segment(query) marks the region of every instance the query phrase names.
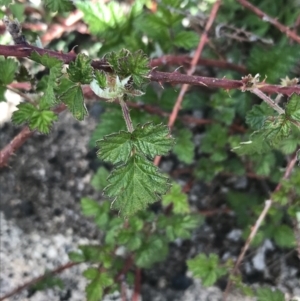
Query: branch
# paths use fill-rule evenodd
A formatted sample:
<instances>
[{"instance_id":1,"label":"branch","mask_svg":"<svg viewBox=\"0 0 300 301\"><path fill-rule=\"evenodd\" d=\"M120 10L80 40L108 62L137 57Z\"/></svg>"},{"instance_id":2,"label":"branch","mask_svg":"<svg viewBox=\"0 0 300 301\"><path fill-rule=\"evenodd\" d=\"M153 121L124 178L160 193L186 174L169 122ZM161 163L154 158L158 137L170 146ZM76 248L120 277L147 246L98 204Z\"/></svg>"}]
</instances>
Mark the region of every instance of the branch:
<instances>
[{"instance_id":1,"label":"branch","mask_svg":"<svg viewBox=\"0 0 300 301\"><path fill-rule=\"evenodd\" d=\"M227 90L236 89L242 89L246 83L241 80L231 80L207 77L189 75L176 72L171 73L152 70L149 74L149 80L162 83L181 84L185 84L210 88L219 88ZM29 58L31 54L35 51L41 55L47 54L58 59L67 64L75 60L77 55L73 52L65 53L53 51L52 50L39 48L28 44L29 45L14 45L10 46L4 45L0 45L0 55L22 58ZM294 93L300 94L300 85L290 86L285 87L278 85L271 85L263 83L257 83L260 90L268 94L277 94L290 95ZM101 59L102 60L93 60L91 64L93 68L108 72L112 72L112 71L109 65L105 60ZM198 60L195 60L196 65Z\"/></svg>"},{"instance_id":2,"label":"branch","mask_svg":"<svg viewBox=\"0 0 300 301\"><path fill-rule=\"evenodd\" d=\"M159 58L153 59L152 59L150 63L151 67L155 67L163 65L190 65L191 63L192 58L188 56L184 55L166 55ZM213 67L230 70L236 71L244 75L248 73L247 69L243 66L238 65L230 63L226 61L209 59L199 58L197 62L197 65Z\"/></svg>"},{"instance_id":3,"label":"branch","mask_svg":"<svg viewBox=\"0 0 300 301\"><path fill-rule=\"evenodd\" d=\"M283 25L275 19L269 16L259 9L250 3L246 0L237 0L241 5L255 13L258 16L264 21L271 23L273 25L282 32L286 34L288 37L292 39L298 43L300 43L300 37L294 32L287 27Z\"/></svg>"},{"instance_id":4,"label":"branch","mask_svg":"<svg viewBox=\"0 0 300 301\"><path fill-rule=\"evenodd\" d=\"M18 287L10 292L6 294L0 298L0 301L2 301L14 295L19 293L23 290L39 282L50 275L54 275L63 272L63 271L72 267L79 264L80 263L74 262L68 262L68 263L58 267L50 272L46 272L46 273L36 278L32 279L29 281Z\"/></svg>"}]
</instances>

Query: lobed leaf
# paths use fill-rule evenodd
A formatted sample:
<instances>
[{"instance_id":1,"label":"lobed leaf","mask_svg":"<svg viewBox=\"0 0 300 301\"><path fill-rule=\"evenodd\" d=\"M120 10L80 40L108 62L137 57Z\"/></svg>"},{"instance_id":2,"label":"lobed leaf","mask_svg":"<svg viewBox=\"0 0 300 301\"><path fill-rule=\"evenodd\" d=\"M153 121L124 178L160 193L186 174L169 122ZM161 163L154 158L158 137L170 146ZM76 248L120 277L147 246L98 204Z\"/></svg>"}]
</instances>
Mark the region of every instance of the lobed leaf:
<instances>
[{"instance_id":1,"label":"lobed leaf","mask_svg":"<svg viewBox=\"0 0 300 301\"><path fill-rule=\"evenodd\" d=\"M72 1L68 0L45 0L45 5L53 12L64 12L71 11L73 8L74 7Z\"/></svg>"},{"instance_id":2,"label":"lobed leaf","mask_svg":"<svg viewBox=\"0 0 300 301\"><path fill-rule=\"evenodd\" d=\"M189 213L190 211L187 194L183 193L180 185L176 183L174 183L171 188L169 192L163 196L162 201L163 206L167 206L171 204L173 205L173 212L176 214L180 214Z\"/></svg>"},{"instance_id":3,"label":"lobed leaf","mask_svg":"<svg viewBox=\"0 0 300 301\"><path fill-rule=\"evenodd\" d=\"M226 274L227 274L226 268L223 268L219 267L219 259L217 255L215 254L209 254L208 258L205 254L199 254L193 259L187 261L187 263L189 270L193 273L195 277L201 278L204 286L210 286L214 284L217 280L220 277Z\"/></svg>"},{"instance_id":4,"label":"lobed leaf","mask_svg":"<svg viewBox=\"0 0 300 301\"><path fill-rule=\"evenodd\" d=\"M75 83L88 84L93 80L93 69L90 63L91 63L91 59L87 56L84 54L78 54L76 58L75 62L70 62L69 67L66 72L69 74L69 79Z\"/></svg>"},{"instance_id":5,"label":"lobed leaf","mask_svg":"<svg viewBox=\"0 0 300 301\"><path fill-rule=\"evenodd\" d=\"M100 159L107 162L111 162L115 164L121 162L126 163L131 153L132 149L131 137L131 133L123 131L118 132L120 133L116 133L103 137L105 138L96 142L98 149L97 155Z\"/></svg>"},{"instance_id":6,"label":"lobed leaf","mask_svg":"<svg viewBox=\"0 0 300 301\"><path fill-rule=\"evenodd\" d=\"M254 105L251 110L247 113L246 118L246 123L251 126L254 130L261 130L264 125L266 121L269 116L274 116L274 110L264 102L259 105Z\"/></svg>"},{"instance_id":7,"label":"lobed leaf","mask_svg":"<svg viewBox=\"0 0 300 301\"><path fill-rule=\"evenodd\" d=\"M194 152L195 146L192 139L193 139L192 131L188 129L181 129L176 135L176 143L174 146L173 151L181 162L188 164L192 164L194 157Z\"/></svg>"},{"instance_id":8,"label":"lobed leaf","mask_svg":"<svg viewBox=\"0 0 300 301\"><path fill-rule=\"evenodd\" d=\"M0 63L1 67L0 78L0 85L7 85L11 83L14 79L16 72L18 68L18 62L15 60L11 58L5 58L2 56L0 56Z\"/></svg>"},{"instance_id":9,"label":"lobed leaf","mask_svg":"<svg viewBox=\"0 0 300 301\"><path fill-rule=\"evenodd\" d=\"M105 188L104 193L109 197L113 198L112 208L116 209L121 211L122 215L126 216L131 215L140 210L145 208L149 204L159 200L163 194L167 192L170 186L168 178L159 172L157 167L143 157L137 154L136 154L127 161L127 163L113 170L112 174L108 178L109 185Z\"/></svg>"},{"instance_id":10,"label":"lobed leaf","mask_svg":"<svg viewBox=\"0 0 300 301\"><path fill-rule=\"evenodd\" d=\"M31 53L30 59L50 69L51 68L57 65L58 65L62 66L62 62L58 59L52 56L49 56L49 54L40 55L40 54L35 51Z\"/></svg>"},{"instance_id":11,"label":"lobed leaf","mask_svg":"<svg viewBox=\"0 0 300 301\"><path fill-rule=\"evenodd\" d=\"M285 299L284 295L281 291L277 290L273 291L269 288L258 288L257 291L257 301L285 301Z\"/></svg>"},{"instance_id":12,"label":"lobed leaf","mask_svg":"<svg viewBox=\"0 0 300 301\"><path fill-rule=\"evenodd\" d=\"M62 102L66 104L70 111L77 120L83 120L85 116L89 115L88 114L84 101L84 99L82 91L81 86L74 83L68 79L67 78L63 78L58 88L59 89L60 97L59 97Z\"/></svg>"},{"instance_id":13,"label":"lobed leaf","mask_svg":"<svg viewBox=\"0 0 300 301\"><path fill-rule=\"evenodd\" d=\"M168 127L164 125L160 124L159 125L155 125L151 123L148 123L144 125L138 125L131 135L132 142L138 151L142 153L149 158L153 158L157 155L165 155L169 152L172 147L174 143L174 139L170 136L170 132Z\"/></svg>"},{"instance_id":14,"label":"lobed leaf","mask_svg":"<svg viewBox=\"0 0 300 301\"><path fill-rule=\"evenodd\" d=\"M53 122L56 121L57 121L58 118L56 114L52 111L42 110L44 111L36 111L31 115L29 123L29 126L31 130L36 129L42 133L47 134L49 133Z\"/></svg>"},{"instance_id":15,"label":"lobed leaf","mask_svg":"<svg viewBox=\"0 0 300 301\"><path fill-rule=\"evenodd\" d=\"M300 122L300 95L294 94L289 98L287 105L286 106L286 115L290 118L299 122Z\"/></svg>"}]
</instances>

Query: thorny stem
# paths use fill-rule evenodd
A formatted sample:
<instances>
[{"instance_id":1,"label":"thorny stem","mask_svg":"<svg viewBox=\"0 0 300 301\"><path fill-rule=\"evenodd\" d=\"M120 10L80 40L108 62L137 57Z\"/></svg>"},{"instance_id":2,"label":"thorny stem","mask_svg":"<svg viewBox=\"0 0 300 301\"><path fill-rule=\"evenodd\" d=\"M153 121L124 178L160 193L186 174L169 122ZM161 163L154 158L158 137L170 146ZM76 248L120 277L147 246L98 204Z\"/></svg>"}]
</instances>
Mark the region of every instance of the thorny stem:
<instances>
[{"instance_id":1,"label":"thorny stem","mask_svg":"<svg viewBox=\"0 0 300 301\"><path fill-rule=\"evenodd\" d=\"M275 19L269 16L265 13L259 9L255 6L250 3L246 0L237 0L238 2L246 8L252 11L264 21L271 23L273 25L282 32L284 33L290 38L299 43L300 43L300 37L294 32L287 27L283 25Z\"/></svg>"},{"instance_id":2,"label":"thorny stem","mask_svg":"<svg viewBox=\"0 0 300 301\"><path fill-rule=\"evenodd\" d=\"M61 273L65 270L70 268L74 266L80 264L77 262L68 262L68 263L58 267L50 272L48 272L42 275L27 282L13 290L0 298L0 301L2 301L14 295L19 293L26 288L27 288L39 282L45 278L50 275L53 275Z\"/></svg>"},{"instance_id":3,"label":"thorny stem","mask_svg":"<svg viewBox=\"0 0 300 301\"><path fill-rule=\"evenodd\" d=\"M129 110L127 105L125 101L121 98L120 97L119 102L120 104L122 109L123 115L126 125L128 132L132 133L134 131L133 124L131 119Z\"/></svg>"},{"instance_id":4,"label":"thorny stem","mask_svg":"<svg viewBox=\"0 0 300 301\"><path fill-rule=\"evenodd\" d=\"M258 88L254 88L249 91L253 93L256 95L264 101L271 107L280 114L280 115L285 113L285 111L280 107L269 97L260 90Z\"/></svg>"}]
</instances>

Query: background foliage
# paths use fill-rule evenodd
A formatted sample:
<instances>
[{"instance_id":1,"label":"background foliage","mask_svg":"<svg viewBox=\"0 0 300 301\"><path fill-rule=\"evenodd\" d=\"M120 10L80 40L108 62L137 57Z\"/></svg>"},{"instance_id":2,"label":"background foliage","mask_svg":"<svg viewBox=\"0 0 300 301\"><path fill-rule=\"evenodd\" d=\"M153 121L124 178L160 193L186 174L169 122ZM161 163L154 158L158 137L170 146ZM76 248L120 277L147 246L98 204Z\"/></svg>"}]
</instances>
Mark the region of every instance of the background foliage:
<instances>
[{"instance_id":1,"label":"background foliage","mask_svg":"<svg viewBox=\"0 0 300 301\"><path fill-rule=\"evenodd\" d=\"M77 262L89 262L90 266L83 275L89 282L86 291L88 300L99 300L103 295L117 288L116 277L129 258L136 269L147 269L168 256L169 244L177 239L191 239L194 230L206 221L199 212L204 206L200 199L195 205L191 200L192 188L178 184L192 182L192 186L205 185L212 191L225 191L212 194L219 199L208 206L219 209L224 205L234 213L236 226L242 229L245 240L270 194L282 178L287 161L299 148L300 139L299 128L289 120L300 122L300 95L278 98L279 105L285 109L285 114L280 116L253 94L236 91L213 90L202 87L191 87L185 97L179 117L171 133L177 142L169 153L174 142L165 125L180 89L178 85L150 83L146 77L149 71L148 60L166 55L192 55L199 41L212 6L211 2L164 0L157 2L140 0L133 3L110 1L106 3L87 1L48 0L39 6L42 21L50 26L61 18L67 19L74 10L82 13L82 24L86 24L86 32L72 31L48 42L47 48L69 52L77 45L75 51L81 53L64 73L61 60L35 53L30 58L40 65L31 64L27 69L19 62L11 58L0 57L0 63L5 73L0 73L0 95L3 102L6 86L14 80L31 82L36 94L43 92L43 97L19 104L11 120L17 125L27 123L32 131L36 129L47 135L58 116L50 109L59 103L65 104L76 119L83 120L88 113L81 87L89 84L97 95L108 100L121 95L131 102L130 114L134 128L133 133L127 130L120 107L114 103L100 103L103 111L99 117L100 121L91 136L89 148L97 146L100 166L90 184L113 199L112 208L120 211L122 215L136 214L124 221L117 212L111 210L111 200L94 200L87 196L81 200L82 215L93 219L96 227L103 232L103 240L98 245L80 246L78 252L70 253L70 260ZM269 83L276 84L299 75L299 47L271 25L243 8L236 1L228 0L220 8L209 41L201 56L206 59L227 61L244 67L248 74L260 74ZM299 209L300 189L300 170L296 168L290 179L282 182L282 188L272 195L274 205L253 242L253 248L260 246L265 239L271 239L278 248L294 249L296 242L293 231L293 222ZM232 265L224 260L217 252L209 254L202 253L187 261L187 268L207 286L213 285L217 280L227 274ZM252 3L287 26L293 27L299 15L299 3L291 0L274 2L253 0ZM24 24L35 22L34 17L23 12L33 4L15 1L8 10L2 9L0 15L10 14ZM198 65L196 74L219 78L240 79L243 74L227 69ZM94 72L90 64L91 60L104 57L118 76L112 79L102 72ZM171 160L174 164L168 175L157 171L150 161L157 155L164 155L164 161ZM284 300L281 292L262 288L257 291L258 300ZM41 32L24 27L24 34L29 43L36 43ZM176 71L177 65L166 64L159 69L171 72L185 72L187 65ZM246 178L249 184L240 190L237 185L226 184L242 178ZM147 204L157 201L159 196L163 202L145 209ZM125 248L125 256L117 256L116 249ZM128 193L119 183L128 179ZM0 36L1 45L9 42L7 36ZM238 287L243 287L241 279L233 279ZM210 121L201 124L187 118ZM12 1L2 1L0 5L7 5ZM149 203L140 202L146 196ZM115 169L109 176L113 164ZM94 95L92 101L98 101ZM132 157L133 149L137 153ZM172 188L168 179L172 179Z\"/></svg>"}]
</instances>

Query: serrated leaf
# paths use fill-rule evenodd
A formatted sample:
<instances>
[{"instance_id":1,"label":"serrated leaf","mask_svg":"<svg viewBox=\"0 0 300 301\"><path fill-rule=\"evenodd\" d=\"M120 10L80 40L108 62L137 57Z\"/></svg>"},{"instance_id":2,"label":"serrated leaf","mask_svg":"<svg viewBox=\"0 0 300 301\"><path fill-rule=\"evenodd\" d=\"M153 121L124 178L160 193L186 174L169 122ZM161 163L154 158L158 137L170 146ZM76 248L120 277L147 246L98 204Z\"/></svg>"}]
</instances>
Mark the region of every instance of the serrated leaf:
<instances>
[{"instance_id":1,"label":"serrated leaf","mask_svg":"<svg viewBox=\"0 0 300 301\"><path fill-rule=\"evenodd\" d=\"M13 81L18 68L18 62L11 58L5 58L2 56L0 56L0 63L1 67L0 78L0 84L5 85L9 84Z\"/></svg>"},{"instance_id":2,"label":"serrated leaf","mask_svg":"<svg viewBox=\"0 0 300 301\"><path fill-rule=\"evenodd\" d=\"M225 268L220 268L219 265L219 259L217 255L215 254L209 254L209 258L204 254L200 254L193 259L187 261L188 269L192 272L194 276L202 279L202 284L207 287L212 285L216 282L218 278L226 274L227 272Z\"/></svg>"},{"instance_id":3,"label":"serrated leaf","mask_svg":"<svg viewBox=\"0 0 300 301\"><path fill-rule=\"evenodd\" d=\"M126 164L116 168L108 178L109 185L105 188L104 193L109 197L113 198L112 208L120 210L122 215L126 216L134 214L137 211L146 208L147 205L160 199L162 195L168 191L170 185L167 177L160 173L157 167L147 160L136 154L130 158Z\"/></svg>"},{"instance_id":4,"label":"serrated leaf","mask_svg":"<svg viewBox=\"0 0 300 301\"><path fill-rule=\"evenodd\" d=\"M162 203L164 206L168 206L170 204L174 205L173 206L173 212L176 214L182 214L187 213L190 211L188 201L187 194L183 193L180 185L176 183L174 183L171 188L169 192L165 195L164 195L162 199Z\"/></svg>"},{"instance_id":5,"label":"serrated leaf","mask_svg":"<svg viewBox=\"0 0 300 301\"><path fill-rule=\"evenodd\" d=\"M85 291L86 291L87 301L98 301L102 299L103 294L103 290L100 284L98 277L96 277L91 283L87 285Z\"/></svg>"},{"instance_id":6,"label":"serrated leaf","mask_svg":"<svg viewBox=\"0 0 300 301\"><path fill-rule=\"evenodd\" d=\"M36 129L42 133L47 134L49 133L52 125L55 120L56 122L58 118L56 114L52 111L42 110L44 111L37 111L33 112L29 121L29 126L31 130Z\"/></svg>"},{"instance_id":7,"label":"serrated leaf","mask_svg":"<svg viewBox=\"0 0 300 301\"><path fill-rule=\"evenodd\" d=\"M287 105L286 106L286 114L292 119L300 122L300 95L294 94L289 98Z\"/></svg>"},{"instance_id":8,"label":"serrated leaf","mask_svg":"<svg viewBox=\"0 0 300 301\"><path fill-rule=\"evenodd\" d=\"M289 248L293 248L296 244L295 237L292 229L286 225L280 225L274 230L273 237L275 241L276 244L280 247Z\"/></svg>"},{"instance_id":9,"label":"serrated leaf","mask_svg":"<svg viewBox=\"0 0 300 301\"><path fill-rule=\"evenodd\" d=\"M118 74L122 75L124 77L132 77L133 81L138 88L147 81L148 75L150 70L149 65L149 59L141 50L134 53L132 53L125 49L123 49L118 53L112 52L105 56L105 58L112 67L114 71Z\"/></svg>"},{"instance_id":10,"label":"serrated leaf","mask_svg":"<svg viewBox=\"0 0 300 301\"><path fill-rule=\"evenodd\" d=\"M99 87L102 89L106 88L107 84L106 74L101 70L102 71L96 70L95 71L95 78L97 82Z\"/></svg>"},{"instance_id":11,"label":"serrated leaf","mask_svg":"<svg viewBox=\"0 0 300 301\"><path fill-rule=\"evenodd\" d=\"M123 131L119 131L121 132L113 134L103 137L105 138L96 142L98 149L97 156L102 160L107 162L111 162L115 164L121 162L125 163L128 159L130 155L132 148L132 144L130 139L131 137L131 133Z\"/></svg>"},{"instance_id":12,"label":"serrated leaf","mask_svg":"<svg viewBox=\"0 0 300 301\"><path fill-rule=\"evenodd\" d=\"M37 110L36 107L29 103L19 103L21 104L17 105L18 110L13 112L12 118L12 122L15 124L21 124L28 121L31 117L33 113Z\"/></svg>"},{"instance_id":13,"label":"serrated leaf","mask_svg":"<svg viewBox=\"0 0 300 301\"><path fill-rule=\"evenodd\" d=\"M69 67L66 72L69 74L69 79L74 82L78 82L82 84L88 84L92 81L93 77L93 69L91 65L90 66L91 60L89 57L84 54L78 54L76 58L75 62L70 62Z\"/></svg>"},{"instance_id":14,"label":"serrated leaf","mask_svg":"<svg viewBox=\"0 0 300 301\"><path fill-rule=\"evenodd\" d=\"M254 132L250 137L251 140L243 142L241 142L239 146L233 148L232 151L236 152L238 155L242 155L261 154L267 152L271 149L264 136L264 135L263 131L258 131L260 132Z\"/></svg>"},{"instance_id":15,"label":"serrated leaf","mask_svg":"<svg viewBox=\"0 0 300 301\"><path fill-rule=\"evenodd\" d=\"M168 127L164 125L160 124L159 125L155 125L151 123L148 123L144 125L138 125L132 134L131 138L134 145L138 151L142 153L149 158L153 158L157 155L165 155L169 152L172 147L174 143L174 139L170 136L170 132Z\"/></svg>"},{"instance_id":16,"label":"serrated leaf","mask_svg":"<svg viewBox=\"0 0 300 301\"><path fill-rule=\"evenodd\" d=\"M12 3L14 2L11 0L0 0L0 6L7 6Z\"/></svg>"},{"instance_id":17,"label":"serrated leaf","mask_svg":"<svg viewBox=\"0 0 300 301\"><path fill-rule=\"evenodd\" d=\"M62 61L52 56L49 56L47 53L43 55L38 54L35 50L31 55L30 58L31 59L38 63L39 63L46 67L50 69L51 68L57 65L63 66L62 65Z\"/></svg>"},{"instance_id":18,"label":"serrated leaf","mask_svg":"<svg viewBox=\"0 0 300 301\"><path fill-rule=\"evenodd\" d=\"M290 134L292 125L290 121L288 120L284 114L282 114L273 120L271 119L267 119L265 123L265 128L264 126L263 132L264 136L271 145L276 145L279 143L286 137Z\"/></svg>"},{"instance_id":19,"label":"serrated leaf","mask_svg":"<svg viewBox=\"0 0 300 301\"><path fill-rule=\"evenodd\" d=\"M299 51L296 45L292 46L287 43L283 46L272 47L272 48L268 50L267 55L262 55L265 51L264 47L258 46L252 47L250 54L250 56L247 61L248 65L247 67L250 74L255 74L260 73L263 77L267 75L269 83L275 83L284 73L286 76L297 61L297 55ZM282 55L284 52L284 59L282 59Z\"/></svg>"},{"instance_id":20,"label":"serrated leaf","mask_svg":"<svg viewBox=\"0 0 300 301\"><path fill-rule=\"evenodd\" d=\"M269 116L273 116L275 114L274 113L273 109L269 107L266 103L265 104L264 102L259 105L254 105L251 110L251 111L248 112L246 116L246 123L251 126L254 130L259 130L264 126L265 122Z\"/></svg>"},{"instance_id":21,"label":"serrated leaf","mask_svg":"<svg viewBox=\"0 0 300 301\"><path fill-rule=\"evenodd\" d=\"M7 90L5 86L1 86L0 84L0 102L6 102L6 99L4 93L5 95L6 90Z\"/></svg>"},{"instance_id":22,"label":"serrated leaf","mask_svg":"<svg viewBox=\"0 0 300 301\"><path fill-rule=\"evenodd\" d=\"M99 273L99 270L95 268L90 268L86 269L83 273L83 276L88 279L91 280L97 277Z\"/></svg>"},{"instance_id":23,"label":"serrated leaf","mask_svg":"<svg viewBox=\"0 0 300 301\"><path fill-rule=\"evenodd\" d=\"M180 31L179 33L175 35L173 42L177 47L180 47L185 49L190 50L196 47L199 42L199 38L198 34L192 31Z\"/></svg>"},{"instance_id":24,"label":"serrated leaf","mask_svg":"<svg viewBox=\"0 0 300 301\"><path fill-rule=\"evenodd\" d=\"M44 91L44 95L41 97L40 102L40 108L45 109L47 109L53 106L59 102L56 97L54 90L57 86L57 83L60 76L61 76L62 64L58 64L50 68L49 75L46 80L46 87Z\"/></svg>"},{"instance_id":25,"label":"serrated leaf","mask_svg":"<svg viewBox=\"0 0 300 301\"><path fill-rule=\"evenodd\" d=\"M273 291L269 288L258 288L257 291L257 301L285 301L285 299L284 295L281 291L277 290Z\"/></svg>"},{"instance_id":26,"label":"serrated leaf","mask_svg":"<svg viewBox=\"0 0 300 301\"><path fill-rule=\"evenodd\" d=\"M98 214L100 207L99 203L89 198L85 197L81 199L80 202L82 213L86 216L94 216Z\"/></svg>"},{"instance_id":27,"label":"serrated leaf","mask_svg":"<svg viewBox=\"0 0 300 301\"><path fill-rule=\"evenodd\" d=\"M60 100L67 105L70 111L77 120L83 120L85 116L89 115L88 114L84 101L82 90L80 85L75 84L67 78L63 78L58 88L60 93L64 93L60 95Z\"/></svg>"},{"instance_id":28,"label":"serrated leaf","mask_svg":"<svg viewBox=\"0 0 300 301\"><path fill-rule=\"evenodd\" d=\"M108 170L106 168L102 167L99 167L95 175L93 177L91 181L91 185L92 185L94 189L98 190L98 191L103 189L106 185L107 187L107 178L109 174Z\"/></svg>"},{"instance_id":29,"label":"serrated leaf","mask_svg":"<svg viewBox=\"0 0 300 301\"><path fill-rule=\"evenodd\" d=\"M73 3L69 0L45 0L45 5L53 12L67 12L72 10L74 6L73 7Z\"/></svg>"},{"instance_id":30,"label":"serrated leaf","mask_svg":"<svg viewBox=\"0 0 300 301\"><path fill-rule=\"evenodd\" d=\"M191 164L193 162L194 156L194 150L195 146L192 139L193 137L191 130L187 129L181 129L180 131L176 133L176 143L173 148L173 152L175 153L179 160L187 164Z\"/></svg>"},{"instance_id":31,"label":"serrated leaf","mask_svg":"<svg viewBox=\"0 0 300 301\"><path fill-rule=\"evenodd\" d=\"M100 159L116 164L120 162L126 163L132 151L137 151L149 158L153 158L157 155L162 155L167 154L174 142L170 136L169 129L163 125L154 125L151 123L143 125L138 125L136 129L131 133L123 131L118 133L105 136L104 139L97 141L96 143L99 148L97 154Z\"/></svg>"},{"instance_id":32,"label":"serrated leaf","mask_svg":"<svg viewBox=\"0 0 300 301\"><path fill-rule=\"evenodd\" d=\"M84 262L85 260L85 259L82 253L78 252L70 252L68 255L69 259L74 262Z\"/></svg>"},{"instance_id":33,"label":"serrated leaf","mask_svg":"<svg viewBox=\"0 0 300 301\"><path fill-rule=\"evenodd\" d=\"M166 256L167 256L168 252L168 245L165 239L163 239L157 235L153 235L153 236L149 238L149 241L143 243L142 248L139 249L136 253L135 257L135 261L136 265L142 268L148 268L153 265L153 263L161 261L163 261Z\"/></svg>"}]
</instances>

